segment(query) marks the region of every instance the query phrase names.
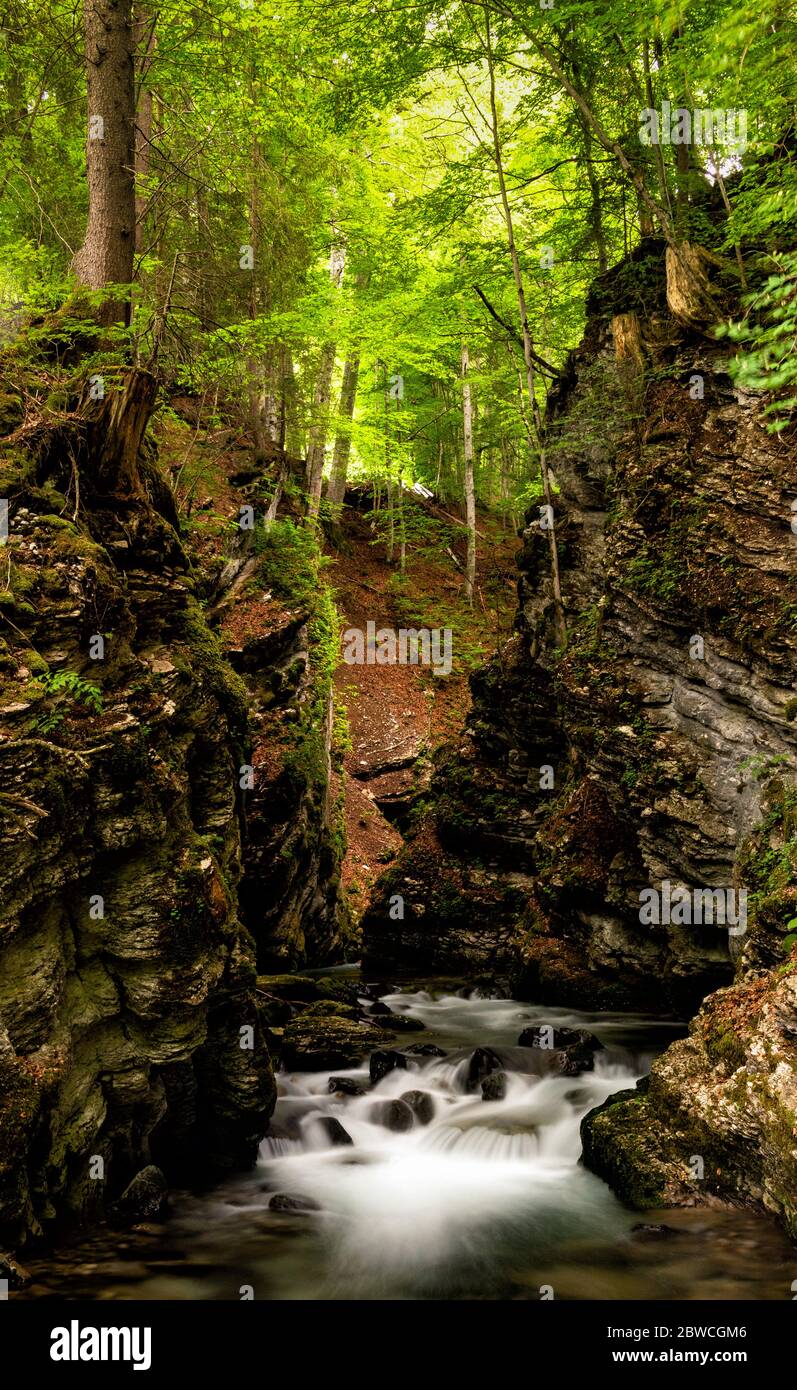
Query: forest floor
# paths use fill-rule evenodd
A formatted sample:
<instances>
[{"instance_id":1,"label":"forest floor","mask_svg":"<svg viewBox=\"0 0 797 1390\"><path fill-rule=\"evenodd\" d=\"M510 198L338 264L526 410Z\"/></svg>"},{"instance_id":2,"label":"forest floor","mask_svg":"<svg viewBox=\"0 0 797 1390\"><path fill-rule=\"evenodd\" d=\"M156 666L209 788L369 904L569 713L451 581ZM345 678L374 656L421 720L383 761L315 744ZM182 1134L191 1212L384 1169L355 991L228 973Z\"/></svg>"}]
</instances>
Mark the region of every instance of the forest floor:
<instances>
[{"instance_id":1,"label":"forest floor","mask_svg":"<svg viewBox=\"0 0 797 1390\"><path fill-rule=\"evenodd\" d=\"M445 504L450 521L431 514L408 495L407 506L415 510L414 544L408 544L405 578L388 562L377 514L345 507L341 521L343 546L340 552L329 551L330 565L325 574L333 588L343 627L366 631L369 620L379 629L450 627L452 635L453 664L449 675L435 675L430 667L417 664L341 664L336 675L337 695L346 708L349 736L344 762L347 850L342 873L343 891L355 921L365 911L372 886L402 844L400 829L429 786L434 750L459 734L470 706L469 673L491 655L510 632L516 600L514 558L518 543L512 529L502 527L501 520L480 511L476 593L472 607L465 600L462 569L465 556L465 531L450 504Z\"/></svg>"},{"instance_id":2,"label":"forest floor","mask_svg":"<svg viewBox=\"0 0 797 1390\"><path fill-rule=\"evenodd\" d=\"M335 679L337 698L345 710L348 736L342 773L347 850L342 869L342 889L354 923L365 910L373 884L401 847L401 829L429 787L434 751L460 733L470 706L469 674L491 656L510 634L516 603L516 554L519 542L510 522L480 508L477 519L477 585L472 606L463 595L466 535L461 508L454 502L424 501L405 491L406 560L404 576L386 557L385 512L373 512L369 487L351 489L340 519L339 548L326 544L322 579L331 586L344 632L351 627L366 632L369 621L381 628L452 629L452 667L449 675L436 675L425 665L340 664ZM220 565L227 551L240 502L252 501L258 511L268 503L268 489L242 492L237 480L251 465L251 446L242 431L205 426L195 399L176 396L156 429L160 461L177 494L180 513L187 522L193 563L204 571ZM250 583L223 614L220 634L226 648L239 646L281 628L296 615L290 604ZM269 727L256 730L251 757L257 771L280 757ZM341 793L341 774L334 773L333 800Z\"/></svg>"}]
</instances>

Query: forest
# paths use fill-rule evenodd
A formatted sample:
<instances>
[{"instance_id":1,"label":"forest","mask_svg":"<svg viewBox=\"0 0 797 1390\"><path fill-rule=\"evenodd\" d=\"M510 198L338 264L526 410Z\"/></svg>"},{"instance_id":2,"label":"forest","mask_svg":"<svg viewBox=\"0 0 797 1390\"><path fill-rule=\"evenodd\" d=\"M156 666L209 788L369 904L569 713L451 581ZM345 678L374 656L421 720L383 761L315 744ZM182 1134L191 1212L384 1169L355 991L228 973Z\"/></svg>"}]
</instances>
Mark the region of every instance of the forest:
<instances>
[{"instance_id":1,"label":"forest","mask_svg":"<svg viewBox=\"0 0 797 1390\"><path fill-rule=\"evenodd\" d=\"M4 883L0 946L0 1290L22 1309L121 1301L415 1301L715 1302L790 1303L797 1281L797 20L794 4L731 0L201 0L0 0L0 830ZM59 1328L52 1360L80 1358Z\"/></svg>"}]
</instances>

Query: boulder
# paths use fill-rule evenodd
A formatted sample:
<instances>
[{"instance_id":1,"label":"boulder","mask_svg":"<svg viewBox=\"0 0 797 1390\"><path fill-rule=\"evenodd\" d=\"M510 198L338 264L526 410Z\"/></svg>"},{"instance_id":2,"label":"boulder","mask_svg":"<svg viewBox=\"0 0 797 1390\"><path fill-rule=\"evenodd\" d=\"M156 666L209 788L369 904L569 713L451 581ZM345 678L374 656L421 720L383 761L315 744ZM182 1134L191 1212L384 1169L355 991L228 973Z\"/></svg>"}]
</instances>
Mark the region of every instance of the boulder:
<instances>
[{"instance_id":1,"label":"boulder","mask_svg":"<svg viewBox=\"0 0 797 1390\"><path fill-rule=\"evenodd\" d=\"M23 1289L31 1283L31 1275L11 1254L0 1251L0 1280L6 1281L10 1290L15 1291Z\"/></svg>"},{"instance_id":2,"label":"boulder","mask_svg":"<svg viewBox=\"0 0 797 1390\"><path fill-rule=\"evenodd\" d=\"M506 1096L507 1084L507 1074L502 1071L495 1071L486 1076L481 1083L482 1100L490 1102L503 1100Z\"/></svg>"},{"instance_id":3,"label":"boulder","mask_svg":"<svg viewBox=\"0 0 797 1390\"><path fill-rule=\"evenodd\" d=\"M412 1108L405 1100L394 1099L376 1102L369 1112L369 1117L373 1123L381 1124L385 1128L393 1132L406 1132L414 1126L414 1113Z\"/></svg>"},{"instance_id":4,"label":"boulder","mask_svg":"<svg viewBox=\"0 0 797 1390\"><path fill-rule=\"evenodd\" d=\"M519 1046L536 1048L551 1055L554 1060L553 1064L563 1075L572 1076L594 1069L594 1053L603 1049L603 1044L589 1031L566 1028L552 1028L548 1026L535 1026L524 1030L517 1041Z\"/></svg>"},{"instance_id":5,"label":"boulder","mask_svg":"<svg viewBox=\"0 0 797 1390\"><path fill-rule=\"evenodd\" d=\"M356 1006L339 1000L329 999L323 999L310 1004L300 1012L306 1017L341 1017L356 1021L360 1016L360 1012Z\"/></svg>"},{"instance_id":6,"label":"boulder","mask_svg":"<svg viewBox=\"0 0 797 1390\"><path fill-rule=\"evenodd\" d=\"M466 1083L466 1090L475 1091L479 1089L484 1078L494 1071L501 1070L503 1064L499 1056L491 1048L479 1048L475 1050L469 1059Z\"/></svg>"},{"instance_id":7,"label":"boulder","mask_svg":"<svg viewBox=\"0 0 797 1390\"><path fill-rule=\"evenodd\" d=\"M315 1119L324 1131L328 1140L333 1147L354 1145L351 1137L337 1118L333 1116L316 1116Z\"/></svg>"},{"instance_id":8,"label":"boulder","mask_svg":"<svg viewBox=\"0 0 797 1390\"><path fill-rule=\"evenodd\" d=\"M407 1057L403 1053L390 1049L380 1049L372 1053L370 1060L370 1076L372 1084L376 1084L393 1069L407 1069L408 1065Z\"/></svg>"},{"instance_id":9,"label":"boulder","mask_svg":"<svg viewBox=\"0 0 797 1390\"><path fill-rule=\"evenodd\" d=\"M420 1021L406 1014L397 1014L389 1011L384 1015L379 1015L378 1025L391 1032L398 1033L425 1031L425 1025Z\"/></svg>"},{"instance_id":10,"label":"boulder","mask_svg":"<svg viewBox=\"0 0 797 1390\"><path fill-rule=\"evenodd\" d=\"M428 1092L420 1090L413 1090L402 1094L400 1100L410 1108L419 1124L428 1125L434 1117L435 1111L434 1097Z\"/></svg>"},{"instance_id":11,"label":"boulder","mask_svg":"<svg viewBox=\"0 0 797 1390\"><path fill-rule=\"evenodd\" d=\"M320 995L318 982L309 977L286 974L274 974L257 976L257 987L266 993L284 1000L296 1001L309 1003L318 999Z\"/></svg>"},{"instance_id":12,"label":"boulder","mask_svg":"<svg viewBox=\"0 0 797 1390\"><path fill-rule=\"evenodd\" d=\"M354 1065L367 1054L386 1042L388 1035L370 1025L337 1016L313 1016L304 1012L291 1019L284 1032L282 1051L283 1064L287 1070L321 1071Z\"/></svg>"},{"instance_id":13,"label":"boulder","mask_svg":"<svg viewBox=\"0 0 797 1390\"><path fill-rule=\"evenodd\" d=\"M361 1096L366 1094L366 1089L362 1084L349 1077L334 1076L329 1078L328 1087L329 1094L336 1093L352 1096Z\"/></svg>"},{"instance_id":14,"label":"boulder","mask_svg":"<svg viewBox=\"0 0 797 1390\"><path fill-rule=\"evenodd\" d=\"M317 984L318 998L326 1000L336 1000L342 1003L356 1005L358 998L362 992L355 981L345 977L326 976L318 979Z\"/></svg>"},{"instance_id":15,"label":"boulder","mask_svg":"<svg viewBox=\"0 0 797 1390\"><path fill-rule=\"evenodd\" d=\"M290 1212L308 1212L321 1210L319 1204L312 1198L292 1194L278 1193L271 1197L269 1204L270 1210Z\"/></svg>"},{"instance_id":16,"label":"boulder","mask_svg":"<svg viewBox=\"0 0 797 1390\"><path fill-rule=\"evenodd\" d=\"M149 1165L139 1171L117 1201L114 1208L114 1215L126 1221L138 1222L162 1218L166 1212L168 1204L168 1190L166 1180L161 1170L154 1165Z\"/></svg>"}]
</instances>

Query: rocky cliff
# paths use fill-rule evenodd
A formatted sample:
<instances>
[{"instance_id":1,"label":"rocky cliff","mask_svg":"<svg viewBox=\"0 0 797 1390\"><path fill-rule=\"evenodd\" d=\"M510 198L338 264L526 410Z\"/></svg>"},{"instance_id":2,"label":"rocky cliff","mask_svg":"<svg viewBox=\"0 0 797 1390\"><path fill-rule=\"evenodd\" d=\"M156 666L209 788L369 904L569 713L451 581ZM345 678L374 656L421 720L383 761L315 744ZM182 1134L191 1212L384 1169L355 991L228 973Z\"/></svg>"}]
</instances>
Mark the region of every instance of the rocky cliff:
<instances>
[{"instance_id":1,"label":"rocky cliff","mask_svg":"<svg viewBox=\"0 0 797 1390\"><path fill-rule=\"evenodd\" d=\"M585 1007L635 1007L691 1015L706 995L739 975L740 983L711 997L686 1040L668 1051L655 1069L649 1092L603 1112L587 1129L589 1161L643 1201L683 1189L683 1149L704 1154L714 1190L757 1193L783 1211L793 1174L795 996L787 924L794 915L797 860L795 830L797 595L791 504L797 492L797 457L791 435L767 432L763 399L733 384L727 345L686 319L662 245L651 241L594 286L585 333L548 402L548 449L559 490L554 510L569 642L563 651L556 643L543 498L528 514L519 561L519 605L514 639L473 682L474 706L464 739L439 759L429 813L386 879L365 923L366 959L376 970L477 970L507 976L520 996ZM746 901L747 922L728 927L689 911L643 915L640 903L681 889L684 901L720 888L737 910Z\"/></svg>"},{"instance_id":2,"label":"rocky cliff","mask_svg":"<svg viewBox=\"0 0 797 1390\"><path fill-rule=\"evenodd\" d=\"M319 692L301 662L288 682L277 677L286 648L300 645L304 619L286 636L284 619L254 674L246 642L212 631L205 609L208 585L181 536L173 498L144 433L155 401L155 383L144 371L108 373L102 393L90 393L86 373L74 360L68 385L55 396L51 381L64 379L63 333L41 346L23 342L3 355L3 455L0 494L10 504L0 583L2 922L0 929L0 1244L16 1245L107 1212L139 1170L153 1163L179 1181L251 1162L273 1107L275 1090L256 975L255 932L268 958L270 926L317 897L334 924L334 848L322 859L331 834L324 785L295 773L285 818L268 813L268 789L250 781L265 718L254 687L279 685L284 712ZM244 925L238 894L248 855L294 852L297 804L308 852L296 858L291 883L262 888L259 911L248 901ZM295 956L340 950L332 929L297 946ZM299 761L305 743L304 726L291 745Z\"/></svg>"}]
</instances>

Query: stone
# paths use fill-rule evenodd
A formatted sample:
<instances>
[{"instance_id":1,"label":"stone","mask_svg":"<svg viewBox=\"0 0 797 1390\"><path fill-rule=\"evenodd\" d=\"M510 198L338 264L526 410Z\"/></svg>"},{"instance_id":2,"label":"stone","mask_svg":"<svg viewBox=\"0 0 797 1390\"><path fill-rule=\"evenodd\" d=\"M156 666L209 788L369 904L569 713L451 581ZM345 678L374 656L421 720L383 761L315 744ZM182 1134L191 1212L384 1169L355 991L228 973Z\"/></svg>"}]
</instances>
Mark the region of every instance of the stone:
<instances>
[{"instance_id":1,"label":"stone","mask_svg":"<svg viewBox=\"0 0 797 1390\"><path fill-rule=\"evenodd\" d=\"M360 1017L360 1010L354 1005L333 999L323 999L309 1004L301 1010L303 1017L338 1017L356 1020Z\"/></svg>"},{"instance_id":2,"label":"stone","mask_svg":"<svg viewBox=\"0 0 797 1390\"><path fill-rule=\"evenodd\" d=\"M276 1211L296 1213L306 1213L320 1210L320 1204L311 1198L299 1195L279 1193L272 1196L269 1202L269 1209Z\"/></svg>"},{"instance_id":3,"label":"stone","mask_svg":"<svg viewBox=\"0 0 797 1390\"><path fill-rule=\"evenodd\" d=\"M382 1048L372 1052L369 1065L370 1077L372 1084L376 1084L391 1071L397 1069L407 1069L408 1065L407 1058L404 1054L395 1050Z\"/></svg>"},{"instance_id":4,"label":"stone","mask_svg":"<svg viewBox=\"0 0 797 1390\"><path fill-rule=\"evenodd\" d=\"M378 1015L378 1026L392 1033L403 1033L425 1031L425 1023L406 1014L397 1014L389 1011L384 1015Z\"/></svg>"},{"instance_id":5,"label":"stone","mask_svg":"<svg viewBox=\"0 0 797 1390\"><path fill-rule=\"evenodd\" d=\"M481 1088L482 1100L490 1102L503 1100L506 1096L507 1086L507 1074L502 1071L495 1071L485 1077L481 1082Z\"/></svg>"},{"instance_id":6,"label":"stone","mask_svg":"<svg viewBox=\"0 0 797 1390\"><path fill-rule=\"evenodd\" d=\"M553 1064L563 1075L576 1076L594 1069L594 1053L603 1049L603 1044L589 1031L566 1028L547 1028L543 1026L536 1026L524 1030L518 1039L518 1046L538 1048L543 1055L549 1055Z\"/></svg>"},{"instance_id":7,"label":"stone","mask_svg":"<svg viewBox=\"0 0 797 1390\"><path fill-rule=\"evenodd\" d=\"M0 1251L0 1280L7 1281L9 1290L18 1291L27 1287L31 1282L33 1276L9 1253Z\"/></svg>"},{"instance_id":8,"label":"stone","mask_svg":"<svg viewBox=\"0 0 797 1390\"><path fill-rule=\"evenodd\" d=\"M366 1094L366 1089L362 1084L349 1077L334 1076L329 1078L328 1087L329 1094L338 1093L351 1096L360 1096Z\"/></svg>"},{"instance_id":9,"label":"stone","mask_svg":"<svg viewBox=\"0 0 797 1390\"><path fill-rule=\"evenodd\" d=\"M469 1060L466 1081L466 1089L471 1092L479 1089L484 1078L494 1071L501 1070L503 1065L499 1056L492 1049L480 1047L473 1052Z\"/></svg>"},{"instance_id":10,"label":"stone","mask_svg":"<svg viewBox=\"0 0 797 1390\"><path fill-rule=\"evenodd\" d=\"M168 1206L168 1190L166 1180L161 1170L154 1165L149 1165L137 1173L115 1204L115 1214L127 1221L139 1222L162 1218L166 1213Z\"/></svg>"},{"instance_id":11,"label":"stone","mask_svg":"<svg viewBox=\"0 0 797 1390\"><path fill-rule=\"evenodd\" d=\"M282 1041L282 1063L287 1070L326 1071L353 1066L385 1041L387 1036L384 1032L366 1024L337 1016L312 1016L305 1012L294 1016L285 1028Z\"/></svg>"},{"instance_id":12,"label":"stone","mask_svg":"<svg viewBox=\"0 0 797 1390\"><path fill-rule=\"evenodd\" d=\"M312 1003L319 998L319 990L318 983L312 978L298 975L282 974L258 975L257 980L257 987L266 993L284 1000Z\"/></svg>"},{"instance_id":13,"label":"stone","mask_svg":"<svg viewBox=\"0 0 797 1390\"><path fill-rule=\"evenodd\" d=\"M402 1094L400 1100L410 1107L419 1125L428 1125L434 1117L435 1111L435 1105L434 1098L431 1093L421 1090L412 1090Z\"/></svg>"},{"instance_id":14,"label":"stone","mask_svg":"<svg viewBox=\"0 0 797 1390\"><path fill-rule=\"evenodd\" d=\"M330 1144L334 1147L353 1145L353 1140L340 1121L335 1116L315 1116L316 1121L324 1131Z\"/></svg>"},{"instance_id":15,"label":"stone","mask_svg":"<svg viewBox=\"0 0 797 1390\"><path fill-rule=\"evenodd\" d=\"M392 1132L405 1132L413 1128L414 1120L414 1110L404 1099L376 1101L369 1111L369 1119L374 1123L379 1124Z\"/></svg>"}]
</instances>

